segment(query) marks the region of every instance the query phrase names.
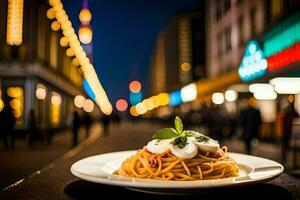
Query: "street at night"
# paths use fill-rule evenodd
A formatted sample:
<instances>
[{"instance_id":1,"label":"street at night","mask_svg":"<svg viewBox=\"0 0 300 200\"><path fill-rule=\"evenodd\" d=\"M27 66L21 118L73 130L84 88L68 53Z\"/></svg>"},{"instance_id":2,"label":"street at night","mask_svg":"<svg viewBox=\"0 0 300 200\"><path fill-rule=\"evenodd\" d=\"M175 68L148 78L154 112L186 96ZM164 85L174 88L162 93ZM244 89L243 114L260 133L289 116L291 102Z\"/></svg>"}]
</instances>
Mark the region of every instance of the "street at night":
<instances>
[{"instance_id":1,"label":"street at night","mask_svg":"<svg viewBox=\"0 0 300 200\"><path fill-rule=\"evenodd\" d=\"M118 197L140 199L212 199L228 197L237 199L265 197L279 199L300 199L300 2L296 0L134 0L1 0L0 5L0 187L0 199L88 199Z\"/></svg>"}]
</instances>

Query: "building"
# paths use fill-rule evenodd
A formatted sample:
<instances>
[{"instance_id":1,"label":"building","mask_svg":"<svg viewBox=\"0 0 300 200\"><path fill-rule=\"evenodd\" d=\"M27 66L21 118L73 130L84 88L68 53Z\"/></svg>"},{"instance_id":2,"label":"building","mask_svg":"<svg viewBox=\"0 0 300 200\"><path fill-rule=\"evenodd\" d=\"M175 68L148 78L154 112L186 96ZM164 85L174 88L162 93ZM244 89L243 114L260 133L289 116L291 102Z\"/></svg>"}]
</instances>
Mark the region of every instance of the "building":
<instances>
[{"instance_id":1,"label":"building","mask_svg":"<svg viewBox=\"0 0 300 200\"><path fill-rule=\"evenodd\" d=\"M265 9L265 5L264 1L238 0L223 0L221 1L213 0L211 1L207 1L206 6L206 26L205 24L206 32L206 66L209 77L215 77L238 67L244 52L245 44L252 38L262 33L264 30L266 22L265 21L266 16Z\"/></svg>"},{"instance_id":2,"label":"building","mask_svg":"<svg viewBox=\"0 0 300 200\"><path fill-rule=\"evenodd\" d=\"M66 126L68 120L75 108L73 102L75 96L80 94L86 97L82 87L83 75L80 68L76 67L72 61L72 58L66 55L67 48L60 46L61 31L51 31L51 22L46 16L49 6L47 1L34 0L22 1L18 1L16 7L8 4L13 4L11 0L0 1L0 27L1 31L0 36L0 87L2 103L10 102L10 106L13 108L14 114L17 119L16 129L24 129L28 128L29 122L29 114L30 110L34 110L36 114L38 125L45 128L53 128ZM16 43L11 43L11 38L15 34L20 34L19 39L20 41Z\"/></svg>"},{"instance_id":3,"label":"building","mask_svg":"<svg viewBox=\"0 0 300 200\"><path fill-rule=\"evenodd\" d=\"M178 88L193 81L205 76L205 64L204 41L204 13L200 10L182 13L179 13L173 17L164 29L158 34L155 48L153 52L150 66L151 94L157 94L161 92L170 91Z\"/></svg>"},{"instance_id":4,"label":"building","mask_svg":"<svg viewBox=\"0 0 300 200\"><path fill-rule=\"evenodd\" d=\"M292 13L299 11L299 1L293 0L289 1L279 0L220 0L222 1L214 0L206 1L206 21L205 25L206 35L206 66L209 77L214 77L225 73L233 69L237 69L240 63L245 50L246 45L251 38L260 39L263 33L269 29L274 25Z\"/></svg>"},{"instance_id":5,"label":"building","mask_svg":"<svg viewBox=\"0 0 300 200\"><path fill-rule=\"evenodd\" d=\"M260 83L256 86L261 87L262 93L244 90L240 96L248 97L253 95L257 100L257 105L261 112L264 125L261 131L261 135L272 138L275 131L273 129L277 112L284 109L291 98L287 98L289 94L295 94L297 104L299 104L299 93L292 91L287 91L287 88L299 87L300 83L296 81L285 87L285 91L281 93L279 90L273 91L273 85L276 90L276 85L268 84L275 81L270 79L281 77L299 77L299 63L300 59L295 55L299 55L299 46L300 38L299 31L300 17L299 13L300 7L300 2L295 0L288 1L280 0L226 0L220 1L214 0L206 1L206 69L210 78L216 78L226 75L229 71L233 71L239 74L240 79L228 86L224 87L216 87L214 92L223 92L227 89L231 89L240 92L237 87L246 85L246 89L250 83ZM279 86L287 85L287 79L280 79ZM241 85L235 85L240 82L244 82L247 84ZM263 60L265 61L261 64L256 60ZM250 46L254 47L252 54ZM264 85L270 89L263 88ZM259 56L255 57L254 54Z\"/></svg>"}]
</instances>

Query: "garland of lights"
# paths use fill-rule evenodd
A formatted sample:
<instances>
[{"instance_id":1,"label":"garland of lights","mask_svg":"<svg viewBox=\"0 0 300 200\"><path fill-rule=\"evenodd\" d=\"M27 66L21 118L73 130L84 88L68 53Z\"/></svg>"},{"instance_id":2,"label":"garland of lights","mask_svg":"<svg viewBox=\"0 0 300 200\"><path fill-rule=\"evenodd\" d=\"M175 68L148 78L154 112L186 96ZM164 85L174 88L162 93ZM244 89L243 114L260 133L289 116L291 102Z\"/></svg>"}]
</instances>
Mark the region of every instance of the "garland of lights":
<instances>
[{"instance_id":1,"label":"garland of lights","mask_svg":"<svg viewBox=\"0 0 300 200\"><path fill-rule=\"evenodd\" d=\"M61 38L60 43L65 47L69 45L71 47L67 49L66 54L71 57L75 56L77 60L73 60L75 64L81 65L83 72L84 76L91 88L95 95L95 100L104 114L109 115L112 113L112 106L98 78L94 68L79 42L78 38L74 30L66 12L63 8L63 3L59 0L49 0L49 4L53 7L47 11L47 17L50 19L56 19L56 21L52 22L51 27L53 31L57 31L60 29L62 29L64 37Z\"/></svg>"}]
</instances>

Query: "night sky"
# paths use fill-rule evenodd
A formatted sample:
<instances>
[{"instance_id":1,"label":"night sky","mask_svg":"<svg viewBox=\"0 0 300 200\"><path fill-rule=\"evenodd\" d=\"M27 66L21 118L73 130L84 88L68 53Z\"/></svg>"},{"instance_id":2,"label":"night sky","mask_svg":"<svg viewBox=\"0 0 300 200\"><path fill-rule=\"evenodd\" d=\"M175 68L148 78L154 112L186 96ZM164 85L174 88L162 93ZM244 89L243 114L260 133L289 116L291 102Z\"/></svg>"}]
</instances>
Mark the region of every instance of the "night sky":
<instances>
[{"instance_id":1,"label":"night sky","mask_svg":"<svg viewBox=\"0 0 300 200\"><path fill-rule=\"evenodd\" d=\"M172 16L177 12L193 10L199 8L201 0L89 0L89 7L93 16L91 23L92 28L93 26L94 63L98 76L110 100L114 104L117 99L122 98L129 99L129 94L128 85L130 81L136 79L142 82L144 97L148 97L149 90L149 67L151 55L156 41L157 34L169 21ZM77 31L80 24L78 17L82 4L82 0L63 0L64 6L75 29Z\"/></svg>"}]
</instances>

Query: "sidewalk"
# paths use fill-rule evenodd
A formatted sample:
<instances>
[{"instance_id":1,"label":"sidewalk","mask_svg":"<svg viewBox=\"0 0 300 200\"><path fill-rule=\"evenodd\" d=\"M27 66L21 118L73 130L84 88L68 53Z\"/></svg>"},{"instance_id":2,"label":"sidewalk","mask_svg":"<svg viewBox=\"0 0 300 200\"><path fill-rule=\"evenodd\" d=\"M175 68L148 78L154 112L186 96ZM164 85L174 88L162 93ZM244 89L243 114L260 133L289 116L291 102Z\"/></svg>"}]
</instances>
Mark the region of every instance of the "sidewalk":
<instances>
[{"instance_id":1,"label":"sidewalk","mask_svg":"<svg viewBox=\"0 0 300 200\"><path fill-rule=\"evenodd\" d=\"M45 166L61 156L72 149L72 134L70 130L62 131L53 133L52 143L48 145L41 142L36 142L32 148L28 146L27 140L23 139L17 139L15 143L15 148L7 150L3 147L2 141L1 140L0 149L0 190L13 183L31 174ZM95 123L91 128L89 138L94 137L100 137L102 129L101 125L99 123ZM79 131L78 140L79 144L86 140L86 134L85 130L82 126Z\"/></svg>"}]
</instances>

